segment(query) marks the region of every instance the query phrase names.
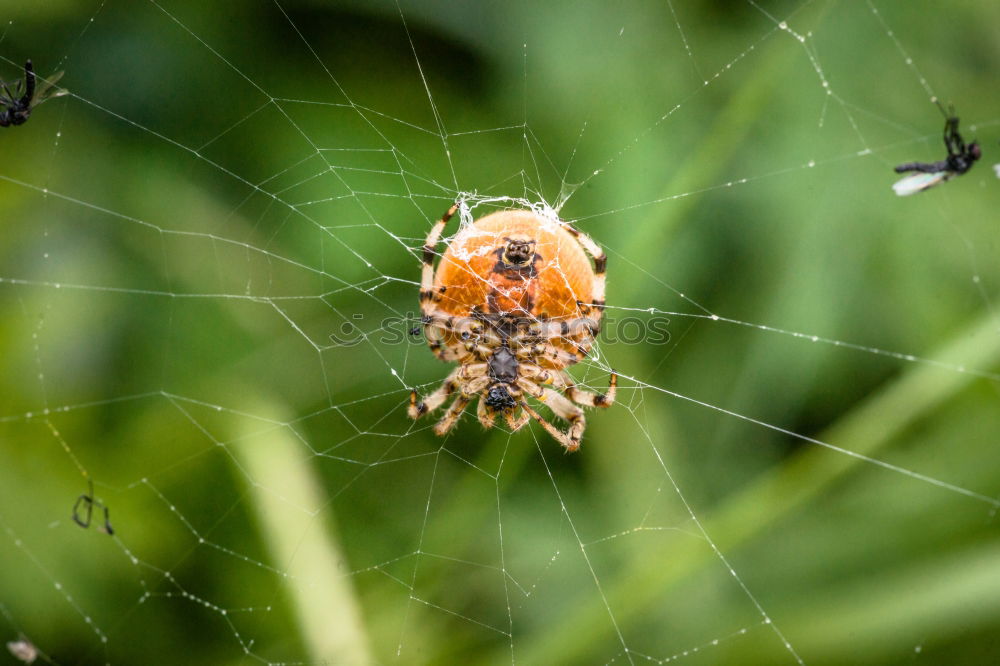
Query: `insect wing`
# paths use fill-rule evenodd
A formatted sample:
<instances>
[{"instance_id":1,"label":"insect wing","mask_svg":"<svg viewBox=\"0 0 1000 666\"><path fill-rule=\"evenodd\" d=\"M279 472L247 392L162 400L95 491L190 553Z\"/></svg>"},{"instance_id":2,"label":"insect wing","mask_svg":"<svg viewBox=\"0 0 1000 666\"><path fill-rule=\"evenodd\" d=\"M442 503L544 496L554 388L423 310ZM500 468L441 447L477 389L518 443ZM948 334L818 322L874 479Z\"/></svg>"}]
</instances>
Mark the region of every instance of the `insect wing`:
<instances>
[{"instance_id":1,"label":"insect wing","mask_svg":"<svg viewBox=\"0 0 1000 666\"><path fill-rule=\"evenodd\" d=\"M47 99L58 97L68 94L68 90L56 88L53 87L63 75L65 71L60 71L50 76L48 79L38 81L35 93L30 103L30 108L34 107Z\"/></svg>"},{"instance_id":2,"label":"insect wing","mask_svg":"<svg viewBox=\"0 0 1000 666\"><path fill-rule=\"evenodd\" d=\"M14 105L23 95L19 88L21 81L11 83L0 81L0 105L10 107ZM13 86L13 91L10 87Z\"/></svg>"},{"instance_id":3,"label":"insect wing","mask_svg":"<svg viewBox=\"0 0 1000 666\"><path fill-rule=\"evenodd\" d=\"M1000 164L995 164L994 163L993 168L996 174L997 178L1000 178Z\"/></svg>"},{"instance_id":4,"label":"insect wing","mask_svg":"<svg viewBox=\"0 0 1000 666\"><path fill-rule=\"evenodd\" d=\"M930 188L949 179L950 172L946 171L941 171L932 173L913 173L901 179L892 185L893 189L898 196L906 196L921 192Z\"/></svg>"}]
</instances>

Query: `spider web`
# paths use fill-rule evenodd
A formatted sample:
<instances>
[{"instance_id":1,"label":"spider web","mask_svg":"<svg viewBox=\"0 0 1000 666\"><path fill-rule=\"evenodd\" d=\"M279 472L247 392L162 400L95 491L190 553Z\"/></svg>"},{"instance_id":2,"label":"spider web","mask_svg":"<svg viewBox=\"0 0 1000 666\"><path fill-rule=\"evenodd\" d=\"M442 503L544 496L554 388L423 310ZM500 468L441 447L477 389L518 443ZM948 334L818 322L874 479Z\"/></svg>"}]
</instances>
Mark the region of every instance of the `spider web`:
<instances>
[{"instance_id":1,"label":"spider web","mask_svg":"<svg viewBox=\"0 0 1000 666\"><path fill-rule=\"evenodd\" d=\"M0 78L13 81L29 56L42 77L64 68L68 96L39 105L25 126L0 130L6 160L0 169L3 398L0 402L0 623L5 641L30 641L47 663L774 663L939 661L981 663L997 657L996 432L999 352L996 180L985 166L917 198L897 199L890 188L894 163L943 157L936 99L956 102L967 141L976 136L989 157L1000 122L990 72L996 7L945 8L933 3L756 2L698 8L670 1L634 14L597 4L574 9L502 3L450 7L387 2L329 7L291 1L216 7L191 1L98 2L71 8L19 8L0 31ZM612 368L620 374L617 404L590 411L581 451L568 457L539 426L484 431L468 413L445 439L405 415L409 391L431 392L449 372L409 330L419 321L420 249L433 223L458 199L463 225L492 210L529 207L558 214L594 238L609 255L605 327L589 357L570 371L583 388L602 392ZM73 506L92 510L89 529L73 523Z\"/></svg>"}]
</instances>

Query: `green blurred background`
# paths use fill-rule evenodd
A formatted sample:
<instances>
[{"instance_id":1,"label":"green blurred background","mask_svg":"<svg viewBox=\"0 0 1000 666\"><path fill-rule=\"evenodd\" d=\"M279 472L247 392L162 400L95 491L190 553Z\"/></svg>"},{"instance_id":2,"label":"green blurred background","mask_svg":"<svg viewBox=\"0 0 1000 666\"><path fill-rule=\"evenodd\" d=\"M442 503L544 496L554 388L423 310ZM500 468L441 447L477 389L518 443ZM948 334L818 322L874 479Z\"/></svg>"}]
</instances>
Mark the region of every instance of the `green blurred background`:
<instances>
[{"instance_id":1,"label":"green blurred background","mask_svg":"<svg viewBox=\"0 0 1000 666\"><path fill-rule=\"evenodd\" d=\"M487 2L111 2L6 3L0 10L0 79L14 80L28 56L42 75L63 68L70 96L40 105L26 125L0 132L0 642L27 636L55 664L408 663L796 663L994 664L1000 656L1000 541L997 530L1000 341L997 314L1000 186L992 170L999 134L997 3L862 2ZM469 417L444 441L404 415L409 385L431 390L449 371L417 340L401 340L417 307L418 250L429 227L461 192L555 202L609 253L608 319L669 322L669 343L603 341L574 374L589 387L606 386L608 366L623 373L618 406L590 416L582 451L568 456L539 427L486 433ZM942 159L941 117L927 90L956 105L966 138L979 137L985 162L955 181L910 199L893 196L894 163ZM114 537L71 523L71 508L90 478L111 513ZM329 335L361 330L361 345L333 345Z\"/></svg>"}]
</instances>

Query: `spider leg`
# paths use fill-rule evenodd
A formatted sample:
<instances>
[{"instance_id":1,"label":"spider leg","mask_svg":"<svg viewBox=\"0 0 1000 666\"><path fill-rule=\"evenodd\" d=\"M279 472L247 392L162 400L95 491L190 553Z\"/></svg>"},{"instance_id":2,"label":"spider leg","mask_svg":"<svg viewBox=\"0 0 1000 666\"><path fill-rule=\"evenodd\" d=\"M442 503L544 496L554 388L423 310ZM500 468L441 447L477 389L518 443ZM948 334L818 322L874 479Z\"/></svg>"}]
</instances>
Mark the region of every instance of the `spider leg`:
<instances>
[{"instance_id":1,"label":"spider leg","mask_svg":"<svg viewBox=\"0 0 1000 666\"><path fill-rule=\"evenodd\" d=\"M523 377L519 377L516 381L516 385L525 393L543 402L546 400L544 389L533 381Z\"/></svg>"},{"instance_id":2,"label":"spider leg","mask_svg":"<svg viewBox=\"0 0 1000 666\"><path fill-rule=\"evenodd\" d=\"M444 337L444 332L437 328L433 328L429 327L425 324L423 328L425 340L432 351L440 360L447 361L457 360L457 356L456 352L445 345L443 341Z\"/></svg>"},{"instance_id":3,"label":"spider leg","mask_svg":"<svg viewBox=\"0 0 1000 666\"><path fill-rule=\"evenodd\" d=\"M459 388L458 379L461 368L457 368L446 377L441 386L423 400L418 400L418 395L416 391L412 390L410 396L410 403L408 409L408 414L411 419L417 419L421 416L441 406L453 392Z\"/></svg>"},{"instance_id":4,"label":"spider leg","mask_svg":"<svg viewBox=\"0 0 1000 666\"><path fill-rule=\"evenodd\" d=\"M581 354L568 352L557 347L550 342L536 344L529 347L521 347L516 350L515 353L519 360L523 359L540 358L549 360L555 366L560 367L564 367L575 364L586 354L586 350L577 349L584 352Z\"/></svg>"},{"instance_id":5,"label":"spider leg","mask_svg":"<svg viewBox=\"0 0 1000 666\"><path fill-rule=\"evenodd\" d=\"M518 366L518 371L521 376L532 381L533 383L542 384L551 384L557 380L557 376L555 372L547 370L535 364L526 362L520 362Z\"/></svg>"},{"instance_id":6,"label":"spider leg","mask_svg":"<svg viewBox=\"0 0 1000 666\"><path fill-rule=\"evenodd\" d=\"M434 427L434 431L438 436L443 436L453 428L461 414L463 413L471 399L464 395L459 395L454 401L440 421Z\"/></svg>"},{"instance_id":7,"label":"spider leg","mask_svg":"<svg viewBox=\"0 0 1000 666\"><path fill-rule=\"evenodd\" d=\"M435 434L443 435L451 429L474 395L485 389L491 380L487 375L489 366L485 362L457 367L448 377L443 384L423 401L418 401L416 390L411 392L408 414L412 419L417 419L424 414L442 405L453 392L460 391L459 395L439 422L434 426ZM486 424L480 411L479 416L482 423Z\"/></svg>"},{"instance_id":8,"label":"spider leg","mask_svg":"<svg viewBox=\"0 0 1000 666\"><path fill-rule=\"evenodd\" d=\"M613 404L615 400L617 384L617 374L612 370L609 381L609 387L606 393L600 394L580 389L575 384L569 376L563 373L564 389L564 394L570 400L584 406L607 408Z\"/></svg>"},{"instance_id":9,"label":"spider leg","mask_svg":"<svg viewBox=\"0 0 1000 666\"><path fill-rule=\"evenodd\" d=\"M423 264L420 299L422 305L433 297L433 284L434 272L433 263L436 252L435 247L447 223L458 209L460 204L456 201L433 227L426 238L423 248L422 258Z\"/></svg>"},{"instance_id":10,"label":"spider leg","mask_svg":"<svg viewBox=\"0 0 1000 666\"><path fill-rule=\"evenodd\" d=\"M434 259L436 252L435 248L445 227L460 205L456 201L432 228L425 240L422 250L422 273L419 297L420 305L423 316L423 326L426 340L433 352L442 360L448 361L461 360L463 357L460 352L448 348L443 342L446 332L463 332L469 328L459 319L438 309L434 304L440 297L438 291L444 290L434 290Z\"/></svg>"},{"instance_id":11,"label":"spider leg","mask_svg":"<svg viewBox=\"0 0 1000 666\"><path fill-rule=\"evenodd\" d=\"M428 335L428 344L433 353L441 360L446 362L461 361L469 356L461 352L465 350L458 350L451 348L444 344L443 340L443 336L439 336L432 340Z\"/></svg>"},{"instance_id":12,"label":"spider leg","mask_svg":"<svg viewBox=\"0 0 1000 666\"><path fill-rule=\"evenodd\" d=\"M441 338L441 333L450 332L458 334L466 338L478 337L484 332L482 323L468 317L459 317L438 309L434 305L422 302L421 306L423 314L422 321L428 340Z\"/></svg>"},{"instance_id":13,"label":"spider leg","mask_svg":"<svg viewBox=\"0 0 1000 666\"><path fill-rule=\"evenodd\" d=\"M485 363L470 363L459 367L460 377L464 379L474 379L483 377L489 373L489 364L484 362ZM463 391L470 395L476 392L469 390Z\"/></svg>"},{"instance_id":14,"label":"spider leg","mask_svg":"<svg viewBox=\"0 0 1000 666\"><path fill-rule=\"evenodd\" d=\"M470 317L464 317L456 316L432 306L426 306L422 320L426 330L428 328L460 334L467 339L477 338L489 340L493 338L486 337L482 323ZM497 335L496 340L501 340Z\"/></svg>"},{"instance_id":15,"label":"spider leg","mask_svg":"<svg viewBox=\"0 0 1000 666\"><path fill-rule=\"evenodd\" d=\"M595 317L589 314L571 319L551 320L533 323L528 329L514 336L515 340L523 340L525 344L520 345L521 356L546 355L560 362L562 366L570 365L579 361L581 357L586 356L594 339L600 331L600 312ZM575 353L566 351L560 346L555 345L553 341L559 341L568 345L575 345ZM580 302L580 308L589 308L585 303Z\"/></svg>"},{"instance_id":16,"label":"spider leg","mask_svg":"<svg viewBox=\"0 0 1000 666\"><path fill-rule=\"evenodd\" d=\"M472 398L483 391L493 381L491 377L485 375L480 377L476 377L467 382L462 389L462 393L467 397Z\"/></svg>"},{"instance_id":17,"label":"spider leg","mask_svg":"<svg viewBox=\"0 0 1000 666\"><path fill-rule=\"evenodd\" d=\"M477 417L484 428L489 429L493 427L496 415L496 411L488 406L483 398L481 396L477 408Z\"/></svg>"},{"instance_id":18,"label":"spider leg","mask_svg":"<svg viewBox=\"0 0 1000 666\"><path fill-rule=\"evenodd\" d=\"M534 419L555 439L562 445L567 452L571 452L576 451L579 447L579 438L575 442L565 433L559 430L526 403L528 402L522 400L520 405L525 412L529 417Z\"/></svg>"},{"instance_id":19,"label":"spider leg","mask_svg":"<svg viewBox=\"0 0 1000 666\"><path fill-rule=\"evenodd\" d=\"M114 530L111 525L109 517L109 511L107 506L103 504L100 504L104 514L104 524L100 531L102 531L110 536L114 534Z\"/></svg>"},{"instance_id":20,"label":"spider leg","mask_svg":"<svg viewBox=\"0 0 1000 666\"><path fill-rule=\"evenodd\" d=\"M424 311L423 322L425 339L431 349L439 359L446 361L461 361L472 356L470 349L458 346L450 346L445 343L445 336L449 333L471 338L480 330L481 324L470 319L451 315L438 309L432 305L421 304Z\"/></svg>"},{"instance_id":21,"label":"spider leg","mask_svg":"<svg viewBox=\"0 0 1000 666\"><path fill-rule=\"evenodd\" d=\"M464 344L465 350L471 355L481 358L490 358L496 349L486 345L475 342L469 341Z\"/></svg>"},{"instance_id":22,"label":"spider leg","mask_svg":"<svg viewBox=\"0 0 1000 666\"><path fill-rule=\"evenodd\" d=\"M93 499L91 495L79 495L73 508L72 518L75 523L84 528L88 528L91 522L93 509ZM85 504L85 518L80 518L80 507L81 503Z\"/></svg>"},{"instance_id":23,"label":"spider leg","mask_svg":"<svg viewBox=\"0 0 1000 666\"><path fill-rule=\"evenodd\" d=\"M566 224L565 228L576 237L577 241L581 244L587 253L594 259L594 278L593 283L591 304L599 313L604 310L605 304L606 269L607 255L588 235L576 229L572 225Z\"/></svg>"},{"instance_id":24,"label":"spider leg","mask_svg":"<svg viewBox=\"0 0 1000 666\"><path fill-rule=\"evenodd\" d=\"M567 435L570 440L574 445L573 450L579 447L579 443L582 437L586 424L584 413L583 409L575 405L568 399L552 389L544 389L546 404L557 416L569 422L570 426Z\"/></svg>"},{"instance_id":25,"label":"spider leg","mask_svg":"<svg viewBox=\"0 0 1000 666\"><path fill-rule=\"evenodd\" d=\"M515 410L512 409L505 412L504 417L512 432L520 429L530 421L531 415L522 409L515 418Z\"/></svg>"}]
</instances>

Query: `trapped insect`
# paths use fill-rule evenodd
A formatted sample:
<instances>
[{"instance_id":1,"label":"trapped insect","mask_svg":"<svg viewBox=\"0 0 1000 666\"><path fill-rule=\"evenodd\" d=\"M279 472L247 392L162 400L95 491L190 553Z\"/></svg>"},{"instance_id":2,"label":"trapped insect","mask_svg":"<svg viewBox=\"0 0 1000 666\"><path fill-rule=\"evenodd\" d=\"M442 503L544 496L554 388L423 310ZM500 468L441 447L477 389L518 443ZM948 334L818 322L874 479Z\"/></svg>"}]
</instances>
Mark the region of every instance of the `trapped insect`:
<instances>
[{"instance_id":1,"label":"trapped insect","mask_svg":"<svg viewBox=\"0 0 1000 666\"><path fill-rule=\"evenodd\" d=\"M434 429L439 436L448 433L471 401L479 397L477 416L484 428L492 428L497 416L502 416L512 430L520 430L532 417L568 451L577 451L586 425L582 406L609 407L615 399L617 376L612 371L606 395L580 390L564 369L584 358L599 330L604 305L606 255L590 238L569 225L528 210L499 211L486 216L459 232L448 246L434 271L435 248L445 227L460 205L455 203L433 227L423 247L423 269L420 296L425 338L438 359L459 363L438 389L422 400L412 391L408 413L413 420L443 405L453 394L457 395ZM527 395L544 403L570 426L566 432L559 430L527 403Z\"/></svg>"},{"instance_id":2,"label":"trapped insect","mask_svg":"<svg viewBox=\"0 0 1000 666\"><path fill-rule=\"evenodd\" d=\"M95 506L103 510L104 524L97 529L109 535L113 535L114 531L110 523L108 507L100 501L94 498L93 482L92 479L88 479L88 492L79 496L74 504L72 516L73 521L84 528L88 528L91 523L93 511ZM81 512L81 505L83 508Z\"/></svg>"},{"instance_id":3,"label":"trapped insect","mask_svg":"<svg viewBox=\"0 0 1000 666\"><path fill-rule=\"evenodd\" d=\"M34 107L48 99L68 94L66 90L54 88L55 83L61 78L64 72L57 72L39 84L30 59L25 62L24 69L25 73L24 78L13 82L0 82L0 109L0 127L16 126L25 123L28 119Z\"/></svg>"},{"instance_id":4,"label":"trapped insect","mask_svg":"<svg viewBox=\"0 0 1000 666\"><path fill-rule=\"evenodd\" d=\"M39 657L39 651L33 643L22 634L16 641L10 641L6 643L6 647L12 656L26 664L31 664Z\"/></svg>"},{"instance_id":5,"label":"trapped insect","mask_svg":"<svg viewBox=\"0 0 1000 666\"><path fill-rule=\"evenodd\" d=\"M948 154L946 158L937 162L928 163L916 162L905 163L894 167L897 173L915 172L892 185L895 193L901 197L920 192L967 172L981 156L981 149L976 141L966 145L958 129L960 119L952 113L946 114L944 133L944 141Z\"/></svg>"}]
</instances>

